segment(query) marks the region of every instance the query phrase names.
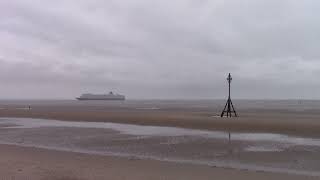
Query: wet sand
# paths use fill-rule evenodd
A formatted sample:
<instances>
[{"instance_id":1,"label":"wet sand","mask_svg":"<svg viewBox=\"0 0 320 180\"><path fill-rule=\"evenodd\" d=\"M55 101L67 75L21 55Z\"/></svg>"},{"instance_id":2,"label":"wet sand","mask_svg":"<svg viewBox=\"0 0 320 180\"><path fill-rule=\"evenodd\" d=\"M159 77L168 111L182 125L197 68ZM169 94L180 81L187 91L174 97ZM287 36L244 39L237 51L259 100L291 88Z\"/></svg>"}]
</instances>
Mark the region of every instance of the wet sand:
<instances>
[{"instance_id":1,"label":"wet sand","mask_svg":"<svg viewBox=\"0 0 320 180\"><path fill-rule=\"evenodd\" d=\"M175 180L179 179L188 180L200 179L207 180L217 179L224 180L236 179L241 180L267 180L271 179L292 180L300 180L309 179L307 180L319 179L316 177L310 177L273 173L256 172L217 168L205 166L163 162L159 161L135 159L136 158L122 158L74 153L40 149L5 145L0 145L0 179L30 180L98 180L104 179L121 180L171 180Z\"/></svg>"},{"instance_id":2,"label":"wet sand","mask_svg":"<svg viewBox=\"0 0 320 180\"><path fill-rule=\"evenodd\" d=\"M287 174L320 177L320 168L318 165L320 161L320 138L312 138L265 133L231 133L231 138L229 141L227 132L197 130L169 127L132 125L114 123L94 122L78 122L22 118L0 118L0 144L17 145L23 147L36 147L51 150L57 150L71 152L77 152L95 155L112 156L139 159L151 159L161 161L177 163L189 165L201 165L239 170L260 171L272 173L282 173Z\"/></svg>"},{"instance_id":3,"label":"wet sand","mask_svg":"<svg viewBox=\"0 0 320 180\"><path fill-rule=\"evenodd\" d=\"M222 139L203 137L199 138L192 135L172 135L165 137L156 135L120 134L113 130L102 130L96 127L81 129L73 127L36 127L17 129L6 128L15 124L1 124L0 137L0 144L13 144L25 147L2 145L3 149L14 148L7 151L1 151L0 155L6 156L6 162L12 162L13 166L22 164L20 154L28 157L24 167L33 179L42 179L49 176L48 172L53 172L53 179L63 179L66 173L61 169L66 169L77 179L104 179L108 178L115 179L209 179L216 177L224 179L319 179L318 174L313 177L309 176L307 172L319 172L320 152L320 146L314 144L313 138L320 138L320 109L310 101L308 106L286 102L277 107L278 102L268 102L266 108L264 103L257 107L253 104L238 106L239 118L219 118L218 116L224 101L216 103L208 102L133 102L104 104L99 102L72 102L55 102L33 102L31 111L27 107L25 102L0 102L0 117L25 117L51 119L78 122L108 122L169 127L178 127L212 131L216 130L235 133L278 133L282 135L270 136L278 139L288 135L296 136L293 141L275 142L271 138L253 141L246 139L233 139L231 145L227 140L227 135ZM40 150L43 154L41 161L47 164L46 169L36 168L31 170L39 161L35 155ZM2 167L2 172L9 175L20 175L15 171L11 171ZM74 157L102 159L98 161L78 160ZM230 168L218 168L216 161L227 163L222 166ZM311 144L299 143L306 142L304 138L311 139ZM32 146L49 149L43 150L27 147ZM106 167L102 164L117 164ZM134 163L134 168L130 167L130 163ZM301 170L308 170L298 173L294 173ZM60 160L57 156L65 157ZM242 168L244 164L250 166ZM25 151L31 154L22 154ZM81 154L86 152L92 155ZM279 168L283 170L278 173ZM74 153L62 151L72 151ZM259 166L256 170L255 165Z\"/></svg>"},{"instance_id":4,"label":"wet sand","mask_svg":"<svg viewBox=\"0 0 320 180\"><path fill-rule=\"evenodd\" d=\"M32 109L28 110L27 106L28 102L17 103L11 102L9 105L5 102L0 103L0 117L25 117L51 119L74 121L99 122L109 122L161 126L168 126L198 129L232 131L257 132L263 132L284 133L296 135L319 136L320 124L319 118L320 114L320 106L311 106L307 108L298 106L290 109L289 105L279 108L271 103L267 104L267 108L254 105L243 106L239 106L238 112L241 117L235 118L219 118L220 112L223 107L224 101L202 102L193 101L184 103L184 101L177 103L172 103L165 101L147 102L141 101L108 103L106 104L99 102L85 102L67 101L70 103L43 103L39 102L32 104Z\"/></svg>"}]
</instances>

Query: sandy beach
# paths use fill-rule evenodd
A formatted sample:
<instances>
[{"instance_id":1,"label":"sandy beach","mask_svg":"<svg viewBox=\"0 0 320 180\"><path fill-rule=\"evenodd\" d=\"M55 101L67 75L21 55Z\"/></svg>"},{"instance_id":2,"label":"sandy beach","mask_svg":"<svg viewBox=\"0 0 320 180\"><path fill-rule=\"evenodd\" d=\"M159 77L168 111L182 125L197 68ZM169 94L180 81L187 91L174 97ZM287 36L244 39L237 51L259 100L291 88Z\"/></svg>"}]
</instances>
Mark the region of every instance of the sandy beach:
<instances>
[{"instance_id":1,"label":"sandy beach","mask_svg":"<svg viewBox=\"0 0 320 180\"><path fill-rule=\"evenodd\" d=\"M317 118L320 113L314 106L287 108L292 106L275 107L271 103L254 109L251 104L239 106L240 118L218 118L220 103L194 102L137 102L106 104L99 102L90 103L76 102L0 102L0 155L4 157L0 161L1 165L0 172L3 178L28 179L158 179L211 179L215 177L222 179L318 179L320 150L320 123ZM231 132L232 141L228 141L228 136L227 132ZM26 108L26 104L31 104L31 109Z\"/></svg>"},{"instance_id":2,"label":"sandy beach","mask_svg":"<svg viewBox=\"0 0 320 180\"><path fill-rule=\"evenodd\" d=\"M313 177L297 176L275 173L253 172L237 170L217 168L205 166L180 164L149 160L121 158L105 156L100 156L77 153L73 153L32 148L23 148L15 146L4 145L0 145L0 153L2 157L0 160L0 169L1 179L29 180L86 180L84 179L93 180L109 179L118 180L164 180L162 179L175 180L179 179L188 180L201 179L206 180L218 178L222 180L236 179L243 180L253 180L257 179L261 180L278 179L286 180L319 179Z\"/></svg>"}]
</instances>

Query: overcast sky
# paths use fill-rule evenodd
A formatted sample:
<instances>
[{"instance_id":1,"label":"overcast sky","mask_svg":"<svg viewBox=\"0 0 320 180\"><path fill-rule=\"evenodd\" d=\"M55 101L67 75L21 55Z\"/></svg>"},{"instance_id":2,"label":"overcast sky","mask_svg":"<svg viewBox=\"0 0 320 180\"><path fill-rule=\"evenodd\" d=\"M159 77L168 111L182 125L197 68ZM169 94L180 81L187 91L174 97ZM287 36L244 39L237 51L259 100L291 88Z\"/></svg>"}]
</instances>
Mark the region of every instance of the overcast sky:
<instances>
[{"instance_id":1,"label":"overcast sky","mask_svg":"<svg viewBox=\"0 0 320 180\"><path fill-rule=\"evenodd\" d=\"M0 0L0 99L24 98L71 99L85 92L101 93L113 90L130 98L185 98L189 99L206 98L225 98L227 91L226 75L231 72L233 76L232 91L234 98L256 98L260 99L271 98L320 98L320 23L320 0L314 0L54 0Z\"/></svg>"}]
</instances>

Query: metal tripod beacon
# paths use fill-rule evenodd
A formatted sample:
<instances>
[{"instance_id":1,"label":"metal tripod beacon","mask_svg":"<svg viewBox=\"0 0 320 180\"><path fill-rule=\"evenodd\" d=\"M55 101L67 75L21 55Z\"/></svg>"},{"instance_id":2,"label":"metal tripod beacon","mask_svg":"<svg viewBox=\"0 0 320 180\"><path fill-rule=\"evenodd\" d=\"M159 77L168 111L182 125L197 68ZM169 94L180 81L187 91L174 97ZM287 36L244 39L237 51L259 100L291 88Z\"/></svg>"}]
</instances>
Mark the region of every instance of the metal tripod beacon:
<instances>
[{"instance_id":1,"label":"metal tripod beacon","mask_svg":"<svg viewBox=\"0 0 320 180\"><path fill-rule=\"evenodd\" d=\"M232 117L232 113L234 113L234 116L237 117L238 117L233 105L233 104L231 100L230 91L230 86L232 79L230 72L227 79L229 86L229 94L228 99L224 108L221 114L221 117L223 117L226 112L226 116L228 117Z\"/></svg>"}]
</instances>

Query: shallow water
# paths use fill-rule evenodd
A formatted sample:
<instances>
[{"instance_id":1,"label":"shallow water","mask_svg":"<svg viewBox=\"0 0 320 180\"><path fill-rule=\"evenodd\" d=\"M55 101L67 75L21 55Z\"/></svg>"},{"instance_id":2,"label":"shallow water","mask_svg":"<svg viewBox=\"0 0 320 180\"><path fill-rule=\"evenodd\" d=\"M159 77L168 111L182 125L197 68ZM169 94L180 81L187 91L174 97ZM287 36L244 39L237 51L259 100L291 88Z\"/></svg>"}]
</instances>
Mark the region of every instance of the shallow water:
<instances>
[{"instance_id":1,"label":"shallow water","mask_svg":"<svg viewBox=\"0 0 320 180\"><path fill-rule=\"evenodd\" d=\"M38 119L24 118L0 118L0 125L5 124L13 124L16 126L6 127L9 128L29 128L52 127L63 127L86 128L91 128L110 129L118 131L124 134L140 136L142 135L147 136L199 136L209 138L228 139L228 132L218 131L213 131L199 130L180 128L173 127L153 126L134 125L126 124L115 123L97 122L76 122L53 120ZM285 134L265 133L231 133L232 140L251 141L267 141L278 142L295 145L320 146L320 139L314 138L309 138L293 136L283 135Z\"/></svg>"},{"instance_id":2,"label":"shallow water","mask_svg":"<svg viewBox=\"0 0 320 180\"><path fill-rule=\"evenodd\" d=\"M51 120L23 118L0 118L0 142L4 144L14 144L22 146L32 146L44 148L106 155L125 156L154 159L184 163L203 164L220 167L228 167L240 169L246 169L277 172L282 172L318 176L320 176L318 164L320 164L320 139L314 138L298 137L281 134L255 133L231 133L231 141L228 140L229 132L215 131L193 130L189 129L170 127L144 126L124 124L96 122L74 122Z\"/></svg>"}]
</instances>

